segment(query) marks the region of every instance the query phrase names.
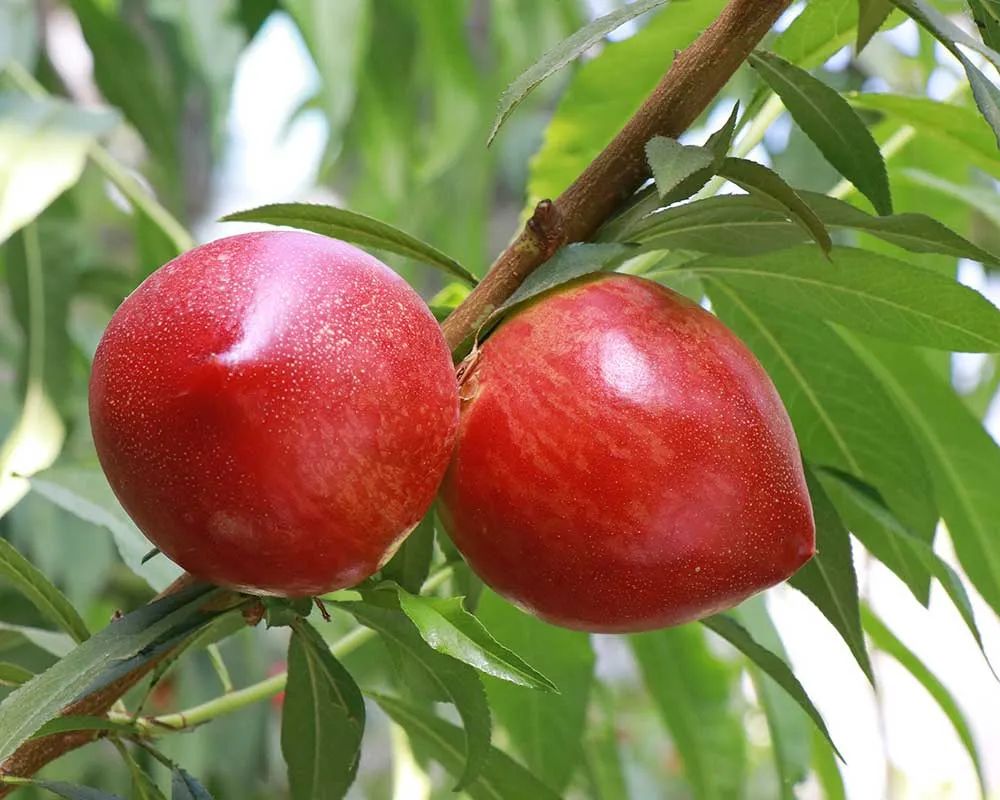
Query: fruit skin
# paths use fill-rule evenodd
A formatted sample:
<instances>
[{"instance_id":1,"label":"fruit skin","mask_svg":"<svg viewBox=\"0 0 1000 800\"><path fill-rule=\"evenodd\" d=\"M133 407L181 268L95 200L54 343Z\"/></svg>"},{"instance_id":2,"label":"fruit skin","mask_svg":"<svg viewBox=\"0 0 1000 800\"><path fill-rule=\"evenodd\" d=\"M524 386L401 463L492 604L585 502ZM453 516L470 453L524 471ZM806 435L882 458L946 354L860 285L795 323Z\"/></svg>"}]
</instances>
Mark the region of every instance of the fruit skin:
<instances>
[{"instance_id":1,"label":"fruit skin","mask_svg":"<svg viewBox=\"0 0 1000 800\"><path fill-rule=\"evenodd\" d=\"M788 416L770 379L748 349L712 314L660 285L632 276L608 274L563 285L513 315L487 340L460 391L463 401L458 443L442 487L442 518L451 538L480 577L500 594L553 624L595 632L621 632L654 629L697 619L736 605L750 595L789 577L814 554L814 524L797 445Z\"/></svg>"},{"instance_id":2,"label":"fruit skin","mask_svg":"<svg viewBox=\"0 0 1000 800\"><path fill-rule=\"evenodd\" d=\"M187 252L156 271L117 309L96 351L90 385L90 421L101 465L124 508L157 548L195 576L224 586L266 594L305 596L354 585L378 569L428 509L450 457L458 419L457 388L449 350L429 309L403 280L375 258L343 242L301 232L273 231L227 237Z\"/></svg>"}]
</instances>

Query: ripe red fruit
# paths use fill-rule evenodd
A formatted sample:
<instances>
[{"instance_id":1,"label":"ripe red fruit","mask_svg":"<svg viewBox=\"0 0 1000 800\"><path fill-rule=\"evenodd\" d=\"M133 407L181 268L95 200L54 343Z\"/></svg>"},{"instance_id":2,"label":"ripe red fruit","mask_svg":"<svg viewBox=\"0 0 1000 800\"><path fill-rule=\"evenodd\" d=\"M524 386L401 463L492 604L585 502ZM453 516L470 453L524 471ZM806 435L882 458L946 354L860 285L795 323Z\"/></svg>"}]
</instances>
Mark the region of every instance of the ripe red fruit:
<instances>
[{"instance_id":1,"label":"ripe red fruit","mask_svg":"<svg viewBox=\"0 0 1000 800\"><path fill-rule=\"evenodd\" d=\"M378 570L430 505L452 450L458 418L457 388L448 347L428 307L402 279L373 257L345 243L306 233L274 231L233 236L197 248L164 265L127 298L114 315L96 352L90 386L90 412L94 439L103 469L124 508L157 547L192 574L215 583L244 590L290 596L311 595L353 585Z\"/></svg>"},{"instance_id":2,"label":"ripe red fruit","mask_svg":"<svg viewBox=\"0 0 1000 800\"><path fill-rule=\"evenodd\" d=\"M607 274L561 286L512 316L485 343L461 391L464 400L455 454L442 486L442 517L454 542L481 578L503 596L554 624L590 631L637 631L673 625L710 615L790 576L814 554L814 524L796 441L787 415L773 384L749 350L714 316L676 293L641 278Z\"/></svg>"}]
</instances>

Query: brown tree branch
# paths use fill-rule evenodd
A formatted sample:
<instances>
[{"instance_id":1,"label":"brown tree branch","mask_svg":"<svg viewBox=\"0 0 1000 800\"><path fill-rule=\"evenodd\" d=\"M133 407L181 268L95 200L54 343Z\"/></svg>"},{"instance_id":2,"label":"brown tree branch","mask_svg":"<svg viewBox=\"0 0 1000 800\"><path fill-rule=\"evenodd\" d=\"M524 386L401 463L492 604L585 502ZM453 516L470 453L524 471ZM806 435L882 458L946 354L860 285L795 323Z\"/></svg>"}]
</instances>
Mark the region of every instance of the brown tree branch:
<instances>
[{"instance_id":1,"label":"brown tree branch","mask_svg":"<svg viewBox=\"0 0 1000 800\"><path fill-rule=\"evenodd\" d=\"M657 87L621 131L573 183L545 211L561 221L561 243L585 241L650 177L644 147L656 135L677 137L702 113L788 6L791 0L731 0L717 19L688 48L678 54ZM551 255L545 240L530 222L509 247L499 256L484 279L441 325L449 345L454 351L473 335L490 314L516 290L527 276ZM532 219L538 218L540 205Z\"/></svg>"},{"instance_id":2,"label":"brown tree branch","mask_svg":"<svg viewBox=\"0 0 1000 800\"><path fill-rule=\"evenodd\" d=\"M453 351L471 337L494 309L506 300L533 270L545 261L564 243L586 240L628 199L649 175L644 150L646 142L655 135L678 136L701 114L787 7L791 0L731 0L716 21L685 50L678 54L658 86L616 137L557 200L540 203L525 228L494 263L486 277L442 325L444 335ZM0 766L0 774L28 777L57 757L96 738L92 731L57 735L27 742ZM65 709L64 714L104 715L119 697L146 675L155 663L149 663L111 685ZM17 787L0 785L0 798Z\"/></svg>"}]
</instances>

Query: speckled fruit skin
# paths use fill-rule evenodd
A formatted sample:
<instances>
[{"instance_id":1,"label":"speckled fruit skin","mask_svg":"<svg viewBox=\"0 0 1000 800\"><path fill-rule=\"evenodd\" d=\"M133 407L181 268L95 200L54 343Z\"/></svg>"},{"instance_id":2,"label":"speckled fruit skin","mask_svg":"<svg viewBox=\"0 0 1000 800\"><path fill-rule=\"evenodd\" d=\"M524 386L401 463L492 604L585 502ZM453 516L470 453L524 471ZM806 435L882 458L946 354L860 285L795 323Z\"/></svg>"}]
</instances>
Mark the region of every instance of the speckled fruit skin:
<instances>
[{"instance_id":1,"label":"speckled fruit skin","mask_svg":"<svg viewBox=\"0 0 1000 800\"><path fill-rule=\"evenodd\" d=\"M620 274L571 283L547 294L508 320L488 339L461 390L463 405L456 451L442 486L442 517L453 540L479 576L500 594L553 624L595 632L641 631L674 625L713 614L789 577L814 554L814 525L795 435L775 387L751 353L716 317L681 296L647 280Z\"/></svg>"},{"instance_id":2,"label":"speckled fruit skin","mask_svg":"<svg viewBox=\"0 0 1000 800\"><path fill-rule=\"evenodd\" d=\"M451 455L458 418L458 396L451 358L439 328L424 302L405 282L377 259L345 243L307 233L275 231L231 236L191 250L154 272L116 311L96 351L90 386L90 414L94 440L103 469L124 508L157 548L195 576L225 586L265 594L303 597L353 585L378 570L429 507Z\"/></svg>"}]
</instances>

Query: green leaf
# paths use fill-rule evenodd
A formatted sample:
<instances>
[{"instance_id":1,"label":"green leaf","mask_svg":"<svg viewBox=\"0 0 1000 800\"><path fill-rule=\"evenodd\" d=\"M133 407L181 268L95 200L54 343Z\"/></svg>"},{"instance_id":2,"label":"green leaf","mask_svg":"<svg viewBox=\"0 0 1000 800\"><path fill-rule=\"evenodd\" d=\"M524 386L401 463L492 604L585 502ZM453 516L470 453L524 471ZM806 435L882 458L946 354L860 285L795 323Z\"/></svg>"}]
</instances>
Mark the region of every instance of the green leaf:
<instances>
[{"instance_id":1,"label":"green leaf","mask_svg":"<svg viewBox=\"0 0 1000 800\"><path fill-rule=\"evenodd\" d=\"M992 81L988 78L960 51L956 48L954 53L961 63L965 71L971 87L975 101L983 117L991 127L997 140L998 147L1000 144L1000 91Z\"/></svg>"},{"instance_id":2,"label":"green leaf","mask_svg":"<svg viewBox=\"0 0 1000 800\"><path fill-rule=\"evenodd\" d=\"M829 743L819 733L814 732L811 739L812 759L812 764L819 784L823 791L823 796L828 800L847 800L845 788L834 753Z\"/></svg>"},{"instance_id":3,"label":"green leaf","mask_svg":"<svg viewBox=\"0 0 1000 800\"><path fill-rule=\"evenodd\" d=\"M379 694L369 694L392 719L405 730L411 739L420 744L454 776L462 775L465 768L465 743L461 729L400 699ZM490 747L486 754L481 774L465 786L463 791L475 800L556 800L559 796L535 777L532 773L495 747Z\"/></svg>"},{"instance_id":4,"label":"green leaf","mask_svg":"<svg viewBox=\"0 0 1000 800\"><path fill-rule=\"evenodd\" d=\"M692 795L699 800L724 800L741 796L747 759L744 731L740 717L731 707L734 679L733 669L711 653L701 626L687 626L630 636L629 641L638 662L645 684L658 711L669 731L683 762L685 775L693 790Z\"/></svg>"},{"instance_id":5,"label":"green leaf","mask_svg":"<svg viewBox=\"0 0 1000 800\"><path fill-rule=\"evenodd\" d=\"M1000 178L1000 158L994 133L979 114L967 107L933 100L925 97L915 97L881 93L847 94L847 101L854 107L881 112L914 127L922 137L939 141L957 149L973 165L981 168L995 177Z\"/></svg>"},{"instance_id":6,"label":"green leaf","mask_svg":"<svg viewBox=\"0 0 1000 800\"><path fill-rule=\"evenodd\" d=\"M183 768L175 765L171 777L171 800L212 800L212 797L202 784ZM318 799L332 795L315 794L309 797Z\"/></svg>"},{"instance_id":7,"label":"green leaf","mask_svg":"<svg viewBox=\"0 0 1000 800\"><path fill-rule=\"evenodd\" d=\"M322 636L305 620L300 619L293 624L288 653L288 679L282 717L281 747L287 764L292 797L296 800L320 800L344 797L356 777L360 758L362 737L365 726L365 709L363 697L352 677L334 657Z\"/></svg>"},{"instance_id":8,"label":"green leaf","mask_svg":"<svg viewBox=\"0 0 1000 800\"><path fill-rule=\"evenodd\" d=\"M715 157L711 150L704 147L684 145L674 139L658 136L648 141L644 150L654 178L659 196L663 200L679 186L700 173L705 176L699 185L694 185L690 193L697 192L712 175L708 171L715 162Z\"/></svg>"},{"instance_id":9,"label":"green leaf","mask_svg":"<svg viewBox=\"0 0 1000 800\"><path fill-rule=\"evenodd\" d=\"M416 596L401 588L398 593L401 608L417 628L425 642L435 650L463 662L488 675L518 685L549 692L559 692L554 684L513 652L496 641L479 620L465 609L462 598L440 598Z\"/></svg>"},{"instance_id":10,"label":"green leaf","mask_svg":"<svg viewBox=\"0 0 1000 800\"><path fill-rule=\"evenodd\" d=\"M830 164L849 180L868 198L879 213L888 215L893 210L887 174L880 150L868 129L858 115L840 94L801 68L773 54L758 52L749 56L749 62L782 100L796 123L817 146Z\"/></svg>"},{"instance_id":11,"label":"green leaf","mask_svg":"<svg viewBox=\"0 0 1000 800\"><path fill-rule=\"evenodd\" d=\"M734 292L725 282L709 281L708 290L715 311L755 353L777 387L796 430L799 445L805 460L858 476L875 486L918 536L928 542L932 539L939 515L934 503L931 478L920 446L892 398L869 367L829 325L808 316ZM887 563L908 577L908 584L924 604L929 598L930 574L919 560L890 540L875 555L897 557Z\"/></svg>"},{"instance_id":12,"label":"green leaf","mask_svg":"<svg viewBox=\"0 0 1000 800\"><path fill-rule=\"evenodd\" d=\"M759 668L751 664L748 671L766 718L770 734L772 754L775 764L782 800L795 800L795 786L807 778L809 770L811 737L816 736L822 739L832 753L833 745L809 718L806 711ZM780 637L768 613L763 594L759 594L740 604L733 612L757 642L784 662L788 660Z\"/></svg>"},{"instance_id":13,"label":"green leaf","mask_svg":"<svg viewBox=\"0 0 1000 800\"><path fill-rule=\"evenodd\" d=\"M634 248L626 244L612 243L576 243L562 247L549 260L533 271L514 293L492 313L490 320L495 320L515 308L549 290L588 274L612 268L635 252Z\"/></svg>"},{"instance_id":14,"label":"green leaf","mask_svg":"<svg viewBox=\"0 0 1000 800\"><path fill-rule=\"evenodd\" d=\"M874 682L869 656L866 649L860 623L858 585L852 558L850 536L823 487L811 472L807 470L806 476L813 507L816 530L816 554L809 562L790 578L789 583L808 597L830 622L841 636L870 682Z\"/></svg>"},{"instance_id":15,"label":"green leaf","mask_svg":"<svg viewBox=\"0 0 1000 800\"><path fill-rule=\"evenodd\" d=\"M430 509L418 525L407 537L397 551L381 571L381 576L386 580L395 582L411 593L419 593L428 575L433 556L435 535L435 517L433 509Z\"/></svg>"},{"instance_id":16,"label":"green leaf","mask_svg":"<svg viewBox=\"0 0 1000 800\"><path fill-rule=\"evenodd\" d=\"M36 568L29 562L5 539L0 538L0 577L4 578L16 588L41 612L51 621L70 633L77 642L82 642L90 636L89 630L69 600Z\"/></svg>"},{"instance_id":17,"label":"green leaf","mask_svg":"<svg viewBox=\"0 0 1000 800\"><path fill-rule=\"evenodd\" d=\"M881 557L877 544L885 549L884 541L897 552L905 553L911 561L919 563L924 573L933 574L952 601L989 664L970 598L958 573L935 553L930 543L918 537L906 528L878 498L860 487L856 481L839 473L825 471L820 474L820 479L834 501L845 522L868 549L892 568L892 561ZM880 531L880 540L872 540L872 531Z\"/></svg>"},{"instance_id":18,"label":"green leaf","mask_svg":"<svg viewBox=\"0 0 1000 800\"><path fill-rule=\"evenodd\" d=\"M29 738L39 739L47 736L71 732L86 731L95 731L109 733L119 733L125 735L135 735L136 727L126 722L120 722L101 717L73 715L56 717L43 725Z\"/></svg>"},{"instance_id":19,"label":"green leaf","mask_svg":"<svg viewBox=\"0 0 1000 800\"><path fill-rule=\"evenodd\" d=\"M894 7L891 0L858 0L859 6L857 29L856 54L860 53L886 20Z\"/></svg>"},{"instance_id":20,"label":"green leaf","mask_svg":"<svg viewBox=\"0 0 1000 800\"><path fill-rule=\"evenodd\" d=\"M869 607L862 607L862 615L865 631L876 647L890 655L920 683L949 720L972 761L983 797L987 795L981 760L969 723L952 694L916 654L901 641Z\"/></svg>"},{"instance_id":21,"label":"green leaf","mask_svg":"<svg viewBox=\"0 0 1000 800\"><path fill-rule=\"evenodd\" d=\"M492 142L504 121L531 91L547 78L564 67L600 42L609 34L631 19L663 5L668 0L638 0L589 23L548 51L536 62L515 79L504 91L499 100L497 113L487 141L488 146Z\"/></svg>"},{"instance_id":22,"label":"green leaf","mask_svg":"<svg viewBox=\"0 0 1000 800\"><path fill-rule=\"evenodd\" d=\"M669 4L635 35L625 40L607 44L598 55L580 66L564 94L546 130L544 143L532 161L528 185L528 208L545 198L555 198L576 178L619 131L622 124L635 112L661 79L671 60L674 52L686 46L714 21L726 0L699 0Z\"/></svg>"},{"instance_id":23,"label":"green leaf","mask_svg":"<svg viewBox=\"0 0 1000 800\"><path fill-rule=\"evenodd\" d=\"M0 662L0 685L5 686L18 686L26 682L32 678L34 673L15 664Z\"/></svg>"},{"instance_id":24,"label":"green leaf","mask_svg":"<svg viewBox=\"0 0 1000 800\"><path fill-rule=\"evenodd\" d=\"M726 158L718 171L719 175L738 185L752 194L768 199L786 210L794 221L801 225L812 237L826 254L830 251L832 244L829 234L824 224L794 190L777 173L762 165L752 161L734 158Z\"/></svg>"},{"instance_id":25,"label":"green leaf","mask_svg":"<svg viewBox=\"0 0 1000 800\"><path fill-rule=\"evenodd\" d=\"M67 705L82 695L96 690L130 669L145 663L178 639L209 621L219 612L201 611L211 587L197 585L134 611L95 634L58 662L7 696L0 705L0 712L6 724L0 729L0 763L10 756L18 746Z\"/></svg>"},{"instance_id":26,"label":"green leaf","mask_svg":"<svg viewBox=\"0 0 1000 800\"><path fill-rule=\"evenodd\" d=\"M17 625L0 621L0 631L15 635L35 646L59 658L65 656L75 648L76 642L69 635L36 627Z\"/></svg>"},{"instance_id":27,"label":"green leaf","mask_svg":"<svg viewBox=\"0 0 1000 800\"><path fill-rule=\"evenodd\" d=\"M773 47L775 53L805 69L811 69L821 65L831 55L851 42L858 24L858 0L811 0L787 28L776 37Z\"/></svg>"},{"instance_id":28,"label":"green leaf","mask_svg":"<svg viewBox=\"0 0 1000 800\"><path fill-rule=\"evenodd\" d=\"M415 626L402 612L392 608L384 608L369 602L339 602L338 606L353 615L362 624L374 630L407 658L407 663L443 697L453 704L461 717L465 731L465 761L456 790L468 788L485 766L490 750L491 726L490 711L482 685L472 668L448 656L437 653L424 642Z\"/></svg>"},{"instance_id":29,"label":"green leaf","mask_svg":"<svg viewBox=\"0 0 1000 800\"><path fill-rule=\"evenodd\" d=\"M395 253L438 268L471 284L476 284L476 278L457 262L435 248L406 233L383 222L353 211L324 205L299 203L267 205L226 215L221 221L256 222L297 228L361 245Z\"/></svg>"},{"instance_id":30,"label":"green leaf","mask_svg":"<svg viewBox=\"0 0 1000 800\"><path fill-rule=\"evenodd\" d=\"M1000 69L1000 53L968 34L925 0L891 0L894 4L915 20L953 53L958 51L957 44L962 44L982 54Z\"/></svg>"},{"instance_id":31,"label":"green leaf","mask_svg":"<svg viewBox=\"0 0 1000 800\"><path fill-rule=\"evenodd\" d=\"M846 334L845 339L881 379L918 435L933 480L934 492L963 570L982 596L996 612L1000 613L1000 543L996 535L996 520L1000 518L1000 494L995 490L1000 484L1000 448L965 405L946 380L934 372L918 354L908 349Z\"/></svg>"},{"instance_id":32,"label":"green leaf","mask_svg":"<svg viewBox=\"0 0 1000 800\"><path fill-rule=\"evenodd\" d=\"M985 44L996 50L1000 50L1000 7L995 0L967 0L975 22Z\"/></svg>"},{"instance_id":33,"label":"green leaf","mask_svg":"<svg viewBox=\"0 0 1000 800\"><path fill-rule=\"evenodd\" d=\"M41 788L65 800L122 800L119 796L96 789L60 781L49 781L24 779L24 784Z\"/></svg>"},{"instance_id":34,"label":"green leaf","mask_svg":"<svg viewBox=\"0 0 1000 800\"><path fill-rule=\"evenodd\" d=\"M785 661L770 650L760 645L740 623L732 617L720 614L702 620L702 624L737 648L790 696L808 715L818 729L839 754L822 717Z\"/></svg>"},{"instance_id":35,"label":"green leaf","mask_svg":"<svg viewBox=\"0 0 1000 800\"><path fill-rule=\"evenodd\" d=\"M993 352L1000 349L1000 311L978 293L947 276L876 253L845 247L834 248L828 261L811 247L800 246L747 258L708 256L682 266L700 276L723 280L736 291L885 338L947 350L979 352Z\"/></svg>"},{"instance_id":36,"label":"green leaf","mask_svg":"<svg viewBox=\"0 0 1000 800\"><path fill-rule=\"evenodd\" d=\"M900 171L900 175L906 182L929 189L950 199L958 200L974 212L990 221L996 226L1000 226L1000 198L993 189L956 183L916 168L905 168Z\"/></svg>"},{"instance_id":37,"label":"green leaf","mask_svg":"<svg viewBox=\"0 0 1000 800\"><path fill-rule=\"evenodd\" d=\"M58 466L35 474L31 479L32 490L79 518L110 531L119 553L127 566L157 591L164 589L181 574L180 568L165 558L154 559L146 563L144 559L149 550L149 542L128 516L114 495L102 471L98 467Z\"/></svg>"},{"instance_id":38,"label":"green leaf","mask_svg":"<svg viewBox=\"0 0 1000 800\"><path fill-rule=\"evenodd\" d=\"M77 182L86 162L87 152L100 135L108 132L117 122L116 114L84 109L59 100L0 94L0 243L8 239L11 234L33 220L57 197Z\"/></svg>"},{"instance_id":39,"label":"green leaf","mask_svg":"<svg viewBox=\"0 0 1000 800\"><path fill-rule=\"evenodd\" d=\"M588 635L551 626L517 609L491 592L484 592L478 611L479 618L492 633L548 676L559 689L559 694L544 693L488 678L485 682L491 708L509 737L513 750L540 779L561 794L582 760L582 739L587 727L586 714L594 678L594 656Z\"/></svg>"},{"instance_id":40,"label":"green leaf","mask_svg":"<svg viewBox=\"0 0 1000 800\"><path fill-rule=\"evenodd\" d=\"M124 744L120 741L112 740L112 742L128 769L132 779L132 791L136 800L167 800L154 781L139 765Z\"/></svg>"}]
</instances>

